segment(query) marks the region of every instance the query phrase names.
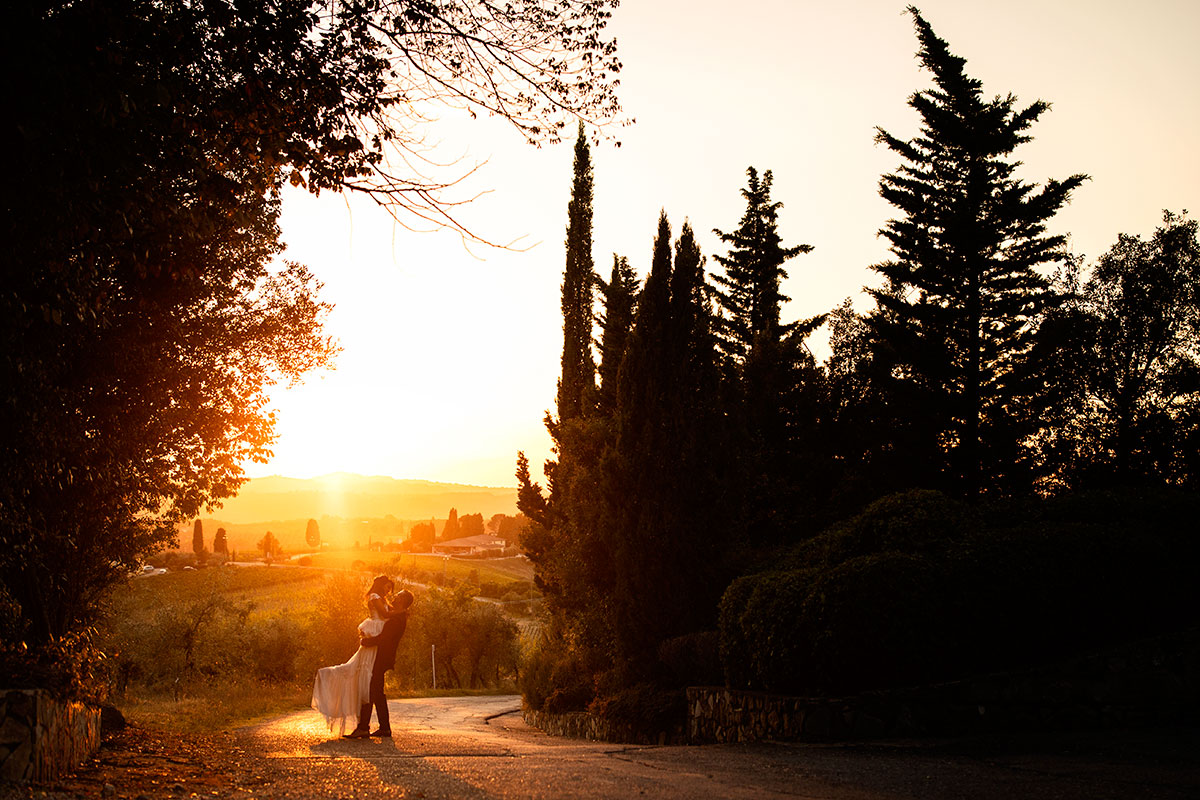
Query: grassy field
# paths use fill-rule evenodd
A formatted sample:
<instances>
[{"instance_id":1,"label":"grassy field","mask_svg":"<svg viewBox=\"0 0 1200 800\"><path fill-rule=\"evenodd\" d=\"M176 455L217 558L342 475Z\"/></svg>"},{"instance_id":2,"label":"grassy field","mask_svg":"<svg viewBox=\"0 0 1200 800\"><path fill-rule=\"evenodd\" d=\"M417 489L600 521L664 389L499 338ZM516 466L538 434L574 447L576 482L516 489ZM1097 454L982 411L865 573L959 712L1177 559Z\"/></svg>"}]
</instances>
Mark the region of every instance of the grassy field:
<instances>
[{"instance_id":1,"label":"grassy field","mask_svg":"<svg viewBox=\"0 0 1200 800\"><path fill-rule=\"evenodd\" d=\"M227 567L175 572L134 578L117 596L127 607L150 609L181 604L215 592L231 603L238 605L252 603L257 613L284 612L307 612L315 607L319 593L325 582L324 572L314 570L259 567L239 568Z\"/></svg>"},{"instance_id":2,"label":"grassy field","mask_svg":"<svg viewBox=\"0 0 1200 800\"><path fill-rule=\"evenodd\" d=\"M310 556L312 567L323 569L352 569L377 574L383 573L404 578L409 573L420 583L417 573L424 573L459 582L471 580L499 584L507 589L512 584L527 584L533 580L533 567L527 559L517 557L497 559L465 559L432 554L384 553L354 550L316 552Z\"/></svg>"}]
</instances>

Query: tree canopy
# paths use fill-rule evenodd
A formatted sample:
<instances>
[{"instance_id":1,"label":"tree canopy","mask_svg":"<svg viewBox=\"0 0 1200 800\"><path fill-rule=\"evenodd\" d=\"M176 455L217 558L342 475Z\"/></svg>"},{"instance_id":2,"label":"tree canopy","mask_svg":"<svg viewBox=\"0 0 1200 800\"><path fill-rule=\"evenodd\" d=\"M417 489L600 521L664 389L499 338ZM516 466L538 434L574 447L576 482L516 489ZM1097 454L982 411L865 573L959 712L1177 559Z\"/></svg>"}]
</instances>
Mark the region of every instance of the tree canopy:
<instances>
[{"instance_id":1,"label":"tree canopy","mask_svg":"<svg viewBox=\"0 0 1200 800\"><path fill-rule=\"evenodd\" d=\"M22 76L5 90L13 148L4 204L5 290L0 297L0 564L4 606L18 609L17 640L38 651L87 629L111 583L175 537L175 525L237 491L246 461L269 457L274 432L267 391L331 363L337 347L321 330L328 309L306 267L283 260L278 222L282 187L366 192L400 219L428 219L459 229L442 190L451 182L421 175L422 128L432 102L504 117L529 141L554 141L577 118L598 126L618 114L616 44L604 32L614 0L516 1L500 5L475 1L375 0L365 3L286 0L270 3L217 0L42 0L15 6L0 39L7 74Z\"/></svg>"},{"instance_id":2,"label":"tree canopy","mask_svg":"<svg viewBox=\"0 0 1200 800\"><path fill-rule=\"evenodd\" d=\"M1200 438L1200 243L1197 220L1164 211L1163 223L1149 239L1123 233L1086 277L1077 269L1068 270L1064 283L1068 303L1051 320L1055 345L1062 349L1056 362L1069 413L1063 439L1070 444L1062 479L1072 483L1099 484L1161 483L1195 485L1200 475L1197 445Z\"/></svg>"},{"instance_id":3,"label":"tree canopy","mask_svg":"<svg viewBox=\"0 0 1200 800\"><path fill-rule=\"evenodd\" d=\"M1030 350L1040 315L1054 299L1047 280L1036 268L1065 258L1065 236L1047 234L1046 224L1087 176L1076 174L1064 180L1050 180L1039 189L1016 178L1013 151L1031 138L1027 131L1050 106L1039 100L1021 109L1012 95L985 100L980 82L965 73L965 59L953 54L915 8L909 7L920 44L918 60L933 76L934 88L913 94L909 102L922 118L920 135L905 141L879 128L876 139L903 158L902 167L880 180L880 194L901 213L880 231L889 242L893 257L872 267L886 279L886 286L870 291L878 307L870 322L894 358L897 377L916 386L926 400L920 405L944 450L946 479L958 490L973 493L1003 480L1022 461L1021 444L1040 418L1033 398L1021 384L1020 364Z\"/></svg>"}]
</instances>

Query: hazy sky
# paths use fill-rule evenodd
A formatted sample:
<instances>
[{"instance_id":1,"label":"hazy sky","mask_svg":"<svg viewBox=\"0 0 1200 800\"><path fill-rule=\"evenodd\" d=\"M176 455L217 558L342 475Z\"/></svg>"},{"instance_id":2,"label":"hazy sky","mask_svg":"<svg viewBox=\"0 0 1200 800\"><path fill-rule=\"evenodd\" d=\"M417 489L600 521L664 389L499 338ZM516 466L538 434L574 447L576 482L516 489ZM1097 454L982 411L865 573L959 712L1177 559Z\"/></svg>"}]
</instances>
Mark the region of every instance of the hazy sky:
<instances>
[{"instance_id":1,"label":"hazy sky","mask_svg":"<svg viewBox=\"0 0 1200 800\"><path fill-rule=\"evenodd\" d=\"M462 159L437 176L486 160L459 195L488 191L460 214L470 227L494 241L520 240L520 253L464 246L453 233L410 233L371 205L333 195L286 194L282 224L289 258L307 263L326 284L325 297L337 305L329 326L344 348L336 369L275 395L280 437L270 464L248 466L248 473L306 477L341 471L488 485L512 485L516 451L525 450L536 469L550 454L542 417L553 402L561 345L559 295L572 155L570 144L534 149L496 119L462 124L451 114L434 130L443 160ZM789 262L787 319L825 312L851 296L863 311L862 286L876 282L868 266L887 257L877 232L893 214L877 193L878 178L899 166L898 157L873 143L875 125L908 139L919 123L906 98L931 84L915 62L916 39L903 2L775 0L626 0L612 21L624 63L621 98L635 125L615 132L623 145L595 147L595 262L606 276L614 252L627 256L644 276L659 210L666 209L675 232L689 218L706 255L724 252L710 231L737 227L747 166L773 170L784 244L810 243L816 249ZM1119 232L1151 234L1165 209L1200 211L1200 88L1200 1L1152 0L1135 4L1110 0L931 0L918 4L926 18L983 84L985 95L1014 93L1022 105L1041 98L1054 106L1032 130L1034 141L1017 150L1025 180L1037 182L1081 172L1092 176L1053 224L1089 262L1113 245Z\"/></svg>"}]
</instances>

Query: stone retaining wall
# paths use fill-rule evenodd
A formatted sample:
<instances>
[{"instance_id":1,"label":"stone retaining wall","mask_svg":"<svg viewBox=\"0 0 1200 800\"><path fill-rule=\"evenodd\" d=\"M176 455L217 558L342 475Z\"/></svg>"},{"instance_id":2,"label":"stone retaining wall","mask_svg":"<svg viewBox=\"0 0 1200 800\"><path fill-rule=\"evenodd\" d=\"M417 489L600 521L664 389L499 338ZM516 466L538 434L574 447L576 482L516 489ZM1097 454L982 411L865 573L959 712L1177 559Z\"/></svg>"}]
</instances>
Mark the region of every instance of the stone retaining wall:
<instances>
[{"instance_id":1,"label":"stone retaining wall","mask_svg":"<svg viewBox=\"0 0 1200 800\"><path fill-rule=\"evenodd\" d=\"M0 690L0 780L12 781L51 780L76 767L99 748L101 739L100 710L77 702L60 701L39 690Z\"/></svg>"},{"instance_id":2,"label":"stone retaining wall","mask_svg":"<svg viewBox=\"0 0 1200 800\"><path fill-rule=\"evenodd\" d=\"M1040 669L975 677L969 680L841 698L799 698L710 687L688 688L688 740L693 743L754 741L763 739L792 740L838 740L917 736L948 736L995 731L1081 729L1173 723L1200 718L1200 631L1189 631L1065 661Z\"/></svg>"}]
</instances>

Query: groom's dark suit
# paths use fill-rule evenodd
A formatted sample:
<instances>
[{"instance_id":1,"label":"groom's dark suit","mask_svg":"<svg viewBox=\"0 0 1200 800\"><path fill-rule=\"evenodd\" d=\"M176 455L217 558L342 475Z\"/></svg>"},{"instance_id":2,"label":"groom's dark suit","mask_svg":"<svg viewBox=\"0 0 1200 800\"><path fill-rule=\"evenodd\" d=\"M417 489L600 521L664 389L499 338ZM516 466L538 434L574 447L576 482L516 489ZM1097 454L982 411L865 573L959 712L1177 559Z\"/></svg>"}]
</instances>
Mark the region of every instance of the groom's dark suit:
<instances>
[{"instance_id":1,"label":"groom's dark suit","mask_svg":"<svg viewBox=\"0 0 1200 800\"><path fill-rule=\"evenodd\" d=\"M372 705L375 709L380 731L390 733L390 719L384 689L384 679L386 671L394 668L397 646L406 628L407 611L387 619L380 635L373 637L365 637L360 640L363 645L376 646L377 650L370 682L369 702L361 707L358 729L367 731L370 721Z\"/></svg>"}]
</instances>

